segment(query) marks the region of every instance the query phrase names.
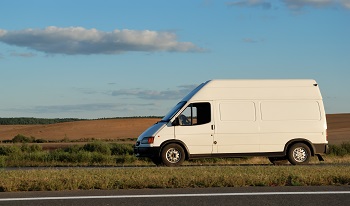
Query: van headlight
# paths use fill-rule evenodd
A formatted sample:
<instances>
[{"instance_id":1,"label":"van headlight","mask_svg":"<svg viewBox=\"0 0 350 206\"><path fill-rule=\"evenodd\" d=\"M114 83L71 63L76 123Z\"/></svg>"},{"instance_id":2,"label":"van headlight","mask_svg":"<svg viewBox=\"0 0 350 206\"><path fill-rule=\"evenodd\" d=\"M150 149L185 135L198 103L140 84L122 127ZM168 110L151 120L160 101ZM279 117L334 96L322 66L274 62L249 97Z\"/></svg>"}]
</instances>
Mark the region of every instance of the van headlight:
<instances>
[{"instance_id":1,"label":"van headlight","mask_svg":"<svg viewBox=\"0 0 350 206\"><path fill-rule=\"evenodd\" d=\"M152 136L150 137L145 137L141 140L141 144L153 144L154 140L154 137Z\"/></svg>"}]
</instances>

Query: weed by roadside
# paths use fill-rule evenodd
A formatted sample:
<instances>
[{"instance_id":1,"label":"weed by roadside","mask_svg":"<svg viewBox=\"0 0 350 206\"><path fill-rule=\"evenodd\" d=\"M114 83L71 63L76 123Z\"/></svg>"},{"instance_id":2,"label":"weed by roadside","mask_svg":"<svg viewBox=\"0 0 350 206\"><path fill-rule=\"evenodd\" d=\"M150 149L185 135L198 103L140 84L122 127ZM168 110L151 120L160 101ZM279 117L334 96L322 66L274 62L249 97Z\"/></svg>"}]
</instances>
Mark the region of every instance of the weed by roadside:
<instances>
[{"instance_id":1,"label":"weed by roadside","mask_svg":"<svg viewBox=\"0 0 350 206\"><path fill-rule=\"evenodd\" d=\"M343 142L342 144L338 145L329 145L329 154L331 155L342 156L349 155L350 153L350 142Z\"/></svg>"},{"instance_id":2,"label":"weed by roadside","mask_svg":"<svg viewBox=\"0 0 350 206\"><path fill-rule=\"evenodd\" d=\"M139 161L136 157L133 156L133 149L132 145L125 144L109 143L97 141L81 145L73 145L66 148L61 148L53 150L43 150L41 146L37 144L30 144L24 143L20 145L6 145L0 146L0 167L14 167L37 166L100 166L111 166L128 164L132 164ZM145 159L140 161L146 161Z\"/></svg>"},{"instance_id":3,"label":"weed by roadside","mask_svg":"<svg viewBox=\"0 0 350 206\"><path fill-rule=\"evenodd\" d=\"M70 190L84 190L101 189L105 190L120 189L162 188L194 188L217 187L235 187L258 186L311 186L334 185L350 185L350 167L342 166L330 166L326 168L319 166L308 167L300 166L291 167L269 166L252 166L248 167L240 166L226 166L224 167L189 167L169 168L165 167L143 168L128 168L127 170L111 168L107 169L81 169L83 168L63 169L17 170L0 170L1 181L0 182L0 191L47 191Z\"/></svg>"},{"instance_id":4,"label":"weed by roadside","mask_svg":"<svg viewBox=\"0 0 350 206\"><path fill-rule=\"evenodd\" d=\"M114 166L137 165L154 165L148 158L136 158L133 153L133 145L131 144L106 142L100 141L95 141L80 145L72 145L64 148L60 148L52 150L44 150L40 144L31 144L27 143L17 144L8 144L0 146L0 167L15 167L38 166ZM196 159L184 162L184 165L228 165L251 164L270 164L267 158L261 157L253 157L249 158L220 158ZM325 163L350 163L350 143L344 143L338 146L330 145L329 155L324 155ZM323 164L314 157L311 162L313 164Z\"/></svg>"}]
</instances>

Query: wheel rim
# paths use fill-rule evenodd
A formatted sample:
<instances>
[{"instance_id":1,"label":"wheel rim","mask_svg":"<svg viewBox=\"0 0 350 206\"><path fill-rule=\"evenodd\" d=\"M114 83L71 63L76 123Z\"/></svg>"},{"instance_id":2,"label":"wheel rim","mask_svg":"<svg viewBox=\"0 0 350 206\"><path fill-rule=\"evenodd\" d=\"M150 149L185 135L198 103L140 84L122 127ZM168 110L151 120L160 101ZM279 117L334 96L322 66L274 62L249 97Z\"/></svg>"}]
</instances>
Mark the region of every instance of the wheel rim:
<instances>
[{"instance_id":1,"label":"wheel rim","mask_svg":"<svg viewBox=\"0 0 350 206\"><path fill-rule=\"evenodd\" d=\"M171 149L167 150L166 154L166 158L168 162L172 163L176 163L180 161L181 157L181 155L180 151L174 148L169 148Z\"/></svg>"},{"instance_id":2,"label":"wheel rim","mask_svg":"<svg viewBox=\"0 0 350 206\"><path fill-rule=\"evenodd\" d=\"M308 158L308 154L305 148L301 147L298 147L294 149L293 153L293 157L295 161L299 162L303 162Z\"/></svg>"}]
</instances>

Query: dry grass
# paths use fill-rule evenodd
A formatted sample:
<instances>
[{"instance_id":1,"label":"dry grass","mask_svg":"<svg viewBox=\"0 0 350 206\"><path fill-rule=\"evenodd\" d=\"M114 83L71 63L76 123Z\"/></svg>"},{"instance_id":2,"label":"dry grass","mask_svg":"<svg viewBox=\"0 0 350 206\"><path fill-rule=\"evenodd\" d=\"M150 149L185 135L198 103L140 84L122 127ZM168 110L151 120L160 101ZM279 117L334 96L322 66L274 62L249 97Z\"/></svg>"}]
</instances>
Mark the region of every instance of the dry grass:
<instances>
[{"instance_id":1,"label":"dry grass","mask_svg":"<svg viewBox=\"0 0 350 206\"><path fill-rule=\"evenodd\" d=\"M299 166L237 166L228 166L226 167L191 167L169 168L138 168L116 169L111 168L107 169L56 169L34 170L0 171L0 191L44 191L67 190L77 190L82 189L86 190L97 189L111 190L112 189L130 189L153 188L190 188L213 187L233 187L256 186L309 186L332 185L350 185L350 167L346 166L330 166L326 167L316 166L311 167Z\"/></svg>"},{"instance_id":2,"label":"dry grass","mask_svg":"<svg viewBox=\"0 0 350 206\"><path fill-rule=\"evenodd\" d=\"M184 162L184 165L269 165L272 163L265 157L252 157L250 158L226 158L214 159L203 160L203 159L187 161ZM339 156L331 155L323 155L323 157L325 161L319 161L317 157L312 157L309 164L312 165L333 164L350 164L350 155ZM290 165L290 163L286 163L286 165Z\"/></svg>"}]
</instances>

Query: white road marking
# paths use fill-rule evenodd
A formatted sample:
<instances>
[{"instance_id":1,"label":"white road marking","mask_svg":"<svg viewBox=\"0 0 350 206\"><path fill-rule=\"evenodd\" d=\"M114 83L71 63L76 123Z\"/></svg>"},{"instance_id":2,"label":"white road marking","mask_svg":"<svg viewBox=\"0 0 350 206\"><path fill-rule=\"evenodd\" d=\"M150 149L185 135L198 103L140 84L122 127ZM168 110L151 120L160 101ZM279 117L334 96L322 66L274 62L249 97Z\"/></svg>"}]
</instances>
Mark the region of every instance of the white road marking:
<instances>
[{"instance_id":1,"label":"white road marking","mask_svg":"<svg viewBox=\"0 0 350 206\"><path fill-rule=\"evenodd\" d=\"M312 192L264 192L242 193L214 193L192 194L169 194L147 195L122 195L100 196L76 196L54 197L41 197L19 198L4 198L0 199L0 202L9 201L26 201L47 200L63 200L86 199L110 199L133 198L144 198L177 197L201 197L206 196L204 197L227 196L251 196L284 195L325 195L346 194L350 194L350 191L314 191Z\"/></svg>"}]
</instances>

